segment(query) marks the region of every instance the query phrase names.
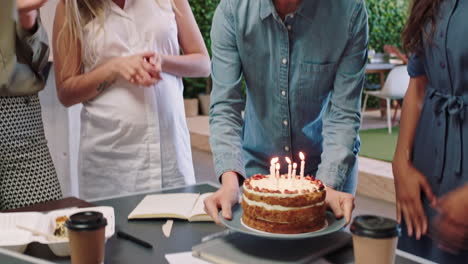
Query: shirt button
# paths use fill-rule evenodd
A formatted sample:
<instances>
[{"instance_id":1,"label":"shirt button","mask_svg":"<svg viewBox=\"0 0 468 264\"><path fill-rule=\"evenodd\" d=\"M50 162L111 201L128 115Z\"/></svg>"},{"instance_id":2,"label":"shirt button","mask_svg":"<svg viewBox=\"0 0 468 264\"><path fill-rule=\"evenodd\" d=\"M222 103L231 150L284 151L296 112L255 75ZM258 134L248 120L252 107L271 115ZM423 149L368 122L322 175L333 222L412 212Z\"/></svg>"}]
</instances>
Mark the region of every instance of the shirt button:
<instances>
[{"instance_id":1,"label":"shirt button","mask_svg":"<svg viewBox=\"0 0 468 264\"><path fill-rule=\"evenodd\" d=\"M292 28L292 26L291 25L287 25L287 29L290 31Z\"/></svg>"},{"instance_id":2,"label":"shirt button","mask_svg":"<svg viewBox=\"0 0 468 264\"><path fill-rule=\"evenodd\" d=\"M290 148L287 146L285 146L284 149L286 152L289 152Z\"/></svg>"},{"instance_id":3,"label":"shirt button","mask_svg":"<svg viewBox=\"0 0 468 264\"><path fill-rule=\"evenodd\" d=\"M440 63L440 67L443 69L445 69L446 66L444 62L441 61Z\"/></svg>"},{"instance_id":4,"label":"shirt button","mask_svg":"<svg viewBox=\"0 0 468 264\"><path fill-rule=\"evenodd\" d=\"M286 96L286 91L284 90L281 92L282 96Z\"/></svg>"},{"instance_id":5,"label":"shirt button","mask_svg":"<svg viewBox=\"0 0 468 264\"><path fill-rule=\"evenodd\" d=\"M287 59L285 58L282 59L282 64L287 64Z\"/></svg>"},{"instance_id":6,"label":"shirt button","mask_svg":"<svg viewBox=\"0 0 468 264\"><path fill-rule=\"evenodd\" d=\"M444 33L442 30L439 34L440 38L443 38L444 37Z\"/></svg>"},{"instance_id":7,"label":"shirt button","mask_svg":"<svg viewBox=\"0 0 468 264\"><path fill-rule=\"evenodd\" d=\"M284 126L288 126L288 121L286 120L283 121Z\"/></svg>"}]
</instances>

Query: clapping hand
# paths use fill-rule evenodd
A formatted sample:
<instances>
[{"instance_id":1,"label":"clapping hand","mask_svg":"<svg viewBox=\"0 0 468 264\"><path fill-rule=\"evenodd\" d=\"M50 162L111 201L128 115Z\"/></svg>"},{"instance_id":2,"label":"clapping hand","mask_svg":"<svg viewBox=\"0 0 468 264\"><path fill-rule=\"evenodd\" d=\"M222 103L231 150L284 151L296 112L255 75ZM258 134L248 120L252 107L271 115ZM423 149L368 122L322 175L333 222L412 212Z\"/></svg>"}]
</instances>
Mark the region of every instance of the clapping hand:
<instances>
[{"instance_id":1,"label":"clapping hand","mask_svg":"<svg viewBox=\"0 0 468 264\"><path fill-rule=\"evenodd\" d=\"M154 56L147 58L147 60L152 66L149 72L150 75L158 80L162 80L161 74L162 70L162 56L158 54L155 54Z\"/></svg>"},{"instance_id":2,"label":"clapping hand","mask_svg":"<svg viewBox=\"0 0 468 264\"><path fill-rule=\"evenodd\" d=\"M161 74L161 64L154 52L147 52L139 54L130 56L116 58L111 61L111 66L115 75L124 79L132 83L143 86L150 86L154 84L161 79L160 72Z\"/></svg>"}]
</instances>

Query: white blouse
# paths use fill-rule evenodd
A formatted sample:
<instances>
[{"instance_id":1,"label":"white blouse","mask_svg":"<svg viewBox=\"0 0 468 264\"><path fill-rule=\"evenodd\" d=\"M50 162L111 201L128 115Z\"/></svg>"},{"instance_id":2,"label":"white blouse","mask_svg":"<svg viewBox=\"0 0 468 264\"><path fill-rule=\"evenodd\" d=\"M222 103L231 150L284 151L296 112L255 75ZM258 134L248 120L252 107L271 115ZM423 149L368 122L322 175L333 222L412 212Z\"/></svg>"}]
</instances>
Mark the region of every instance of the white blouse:
<instances>
[{"instance_id":1,"label":"white blouse","mask_svg":"<svg viewBox=\"0 0 468 264\"><path fill-rule=\"evenodd\" d=\"M120 79L94 99L84 103L81 115L81 132L79 162L80 197L87 199L158 189L164 187L195 183L189 135L184 112L182 78L163 72L161 81L150 87L139 86ZM84 65L87 72L113 58L151 51L161 54L180 55L176 19L169 0L127 0L123 9L112 2L111 9L106 17L104 29L99 29L95 20L86 25L83 33Z\"/></svg>"}]
</instances>

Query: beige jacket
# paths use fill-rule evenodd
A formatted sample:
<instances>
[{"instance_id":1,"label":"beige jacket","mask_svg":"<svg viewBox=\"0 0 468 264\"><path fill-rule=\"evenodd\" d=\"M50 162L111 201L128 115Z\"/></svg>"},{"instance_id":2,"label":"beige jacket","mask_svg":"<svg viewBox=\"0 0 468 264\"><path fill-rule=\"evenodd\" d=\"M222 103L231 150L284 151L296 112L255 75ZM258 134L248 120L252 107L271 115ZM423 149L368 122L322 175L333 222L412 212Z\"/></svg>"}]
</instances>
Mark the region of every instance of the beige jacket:
<instances>
[{"instance_id":1,"label":"beige jacket","mask_svg":"<svg viewBox=\"0 0 468 264\"><path fill-rule=\"evenodd\" d=\"M15 4L15 0L2 1L2 8L0 8L0 96L13 96L32 95L37 93L44 88L47 65L48 64L49 50L47 35L41 22L38 16L37 26L33 32L23 30L17 21L17 17Z\"/></svg>"}]
</instances>

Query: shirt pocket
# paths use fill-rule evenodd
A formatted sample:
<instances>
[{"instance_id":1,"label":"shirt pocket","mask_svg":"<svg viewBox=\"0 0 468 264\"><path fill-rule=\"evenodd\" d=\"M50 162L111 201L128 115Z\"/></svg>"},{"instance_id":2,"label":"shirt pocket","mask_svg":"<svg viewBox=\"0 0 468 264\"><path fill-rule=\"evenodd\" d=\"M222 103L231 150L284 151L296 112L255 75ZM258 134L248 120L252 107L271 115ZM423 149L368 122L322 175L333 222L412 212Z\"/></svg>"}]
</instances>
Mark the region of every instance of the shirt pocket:
<instances>
[{"instance_id":1,"label":"shirt pocket","mask_svg":"<svg viewBox=\"0 0 468 264\"><path fill-rule=\"evenodd\" d=\"M307 102L313 101L318 102L322 102L328 95L332 89L335 77L337 65L336 63L318 64L304 62L300 64L300 77L299 81L300 85L300 91L301 97Z\"/></svg>"}]
</instances>

